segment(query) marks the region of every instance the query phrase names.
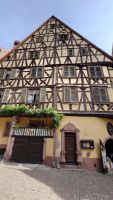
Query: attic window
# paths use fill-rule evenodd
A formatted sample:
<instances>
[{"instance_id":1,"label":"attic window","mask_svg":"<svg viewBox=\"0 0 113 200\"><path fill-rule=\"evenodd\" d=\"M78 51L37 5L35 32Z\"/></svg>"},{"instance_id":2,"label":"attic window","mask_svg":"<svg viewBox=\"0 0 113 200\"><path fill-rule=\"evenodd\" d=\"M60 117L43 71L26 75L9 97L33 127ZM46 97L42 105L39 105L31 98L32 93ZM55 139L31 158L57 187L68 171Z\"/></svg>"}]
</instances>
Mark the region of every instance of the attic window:
<instances>
[{"instance_id":1,"label":"attic window","mask_svg":"<svg viewBox=\"0 0 113 200\"><path fill-rule=\"evenodd\" d=\"M50 29L54 30L53 29L55 28L55 24L50 24Z\"/></svg>"},{"instance_id":2,"label":"attic window","mask_svg":"<svg viewBox=\"0 0 113 200\"><path fill-rule=\"evenodd\" d=\"M40 43L44 41L44 37L42 36L37 36L36 38L36 42L39 42Z\"/></svg>"},{"instance_id":3,"label":"attic window","mask_svg":"<svg viewBox=\"0 0 113 200\"><path fill-rule=\"evenodd\" d=\"M68 35L66 34L59 34L59 41L64 41L68 40Z\"/></svg>"},{"instance_id":4,"label":"attic window","mask_svg":"<svg viewBox=\"0 0 113 200\"><path fill-rule=\"evenodd\" d=\"M85 56L89 55L89 47L82 47L81 46L80 51L81 56Z\"/></svg>"},{"instance_id":5,"label":"attic window","mask_svg":"<svg viewBox=\"0 0 113 200\"><path fill-rule=\"evenodd\" d=\"M29 54L29 59L37 59L35 58L39 59L39 51L30 51Z\"/></svg>"},{"instance_id":6,"label":"attic window","mask_svg":"<svg viewBox=\"0 0 113 200\"><path fill-rule=\"evenodd\" d=\"M74 56L74 49L73 48L69 48L68 50L67 48L67 56L72 57Z\"/></svg>"}]
</instances>

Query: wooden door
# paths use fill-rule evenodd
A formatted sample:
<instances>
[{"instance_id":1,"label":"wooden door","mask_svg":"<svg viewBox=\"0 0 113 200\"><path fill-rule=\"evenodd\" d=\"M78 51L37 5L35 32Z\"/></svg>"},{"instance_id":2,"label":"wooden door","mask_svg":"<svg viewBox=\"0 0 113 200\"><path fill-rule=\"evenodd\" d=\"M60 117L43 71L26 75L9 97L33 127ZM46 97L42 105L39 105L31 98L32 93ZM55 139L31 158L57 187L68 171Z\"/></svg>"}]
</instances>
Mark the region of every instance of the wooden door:
<instances>
[{"instance_id":1,"label":"wooden door","mask_svg":"<svg viewBox=\"0 0 113 200\"><path fill-rule=\"evenodd\" d=\"M42 163L43 159L43 146L44 138L40 137L16 137L15 140L13 148L12 156L12 160L17 162L34 163Z\"/></svg>"},{"instance_id":2,"label":"wooden door","mask_svg":"<svg viewBox=\"0 0 113 200\"><path fill-rule=\"evenodd\" d=\"M75 164L76 162L76 147L75 134L73 133L65 133L65 144L66 158L66 163Z\"/></svg>"}]
</instances>

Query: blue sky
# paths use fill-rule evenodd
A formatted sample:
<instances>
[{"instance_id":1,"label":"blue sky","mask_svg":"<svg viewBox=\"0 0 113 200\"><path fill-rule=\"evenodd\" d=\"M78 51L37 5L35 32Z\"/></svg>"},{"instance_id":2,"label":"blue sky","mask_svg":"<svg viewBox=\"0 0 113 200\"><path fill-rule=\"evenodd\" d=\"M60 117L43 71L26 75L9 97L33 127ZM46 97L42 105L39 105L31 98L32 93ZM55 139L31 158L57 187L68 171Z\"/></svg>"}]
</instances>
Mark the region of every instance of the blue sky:
<instances>
[{"instance_id":1,"label":"blue sky","mask_svg":"<svg viewBox=\"0 0 113 200\"><path fill-rule=\"evenodd\" d=\"M45 21L51 16L54 15L63 21L76 31L101 48L108 53L111 54L112 49L113 37L113 0L0 0L0 47L11 49L13 45L13 41L17 40L21 41L22 40L36 29Z\"/></svg>"}]
</instances>

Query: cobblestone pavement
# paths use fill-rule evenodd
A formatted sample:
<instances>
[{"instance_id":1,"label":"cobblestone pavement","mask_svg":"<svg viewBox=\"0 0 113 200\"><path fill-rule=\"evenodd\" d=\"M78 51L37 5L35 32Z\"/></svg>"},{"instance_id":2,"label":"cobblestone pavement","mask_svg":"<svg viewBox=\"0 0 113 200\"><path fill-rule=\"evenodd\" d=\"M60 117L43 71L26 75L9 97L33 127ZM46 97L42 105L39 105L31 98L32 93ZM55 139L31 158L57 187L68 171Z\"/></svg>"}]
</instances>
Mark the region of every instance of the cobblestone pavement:
<instances>
[{"instance_id":1,"label":"cobblestone pavement","mask_svg":"<svg viewBox=\"0 0 113 200\"><path fill-rule=\"evenodd\" d=\"M80 170L76 170L54 169L40 165L29 165L9 163L5 164L0 161L0 200L113 200L113 175L104 175L100 173L95 172L91 172Z\"/></svg>"}]
</instances>

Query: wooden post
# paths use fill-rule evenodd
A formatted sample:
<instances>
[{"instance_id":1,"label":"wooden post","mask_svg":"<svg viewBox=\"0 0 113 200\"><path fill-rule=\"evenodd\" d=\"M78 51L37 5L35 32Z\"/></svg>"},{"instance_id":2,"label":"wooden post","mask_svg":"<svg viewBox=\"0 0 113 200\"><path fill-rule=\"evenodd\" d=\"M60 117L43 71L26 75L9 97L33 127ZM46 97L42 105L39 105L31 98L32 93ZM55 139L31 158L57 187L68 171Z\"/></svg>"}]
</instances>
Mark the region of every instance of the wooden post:
<instances>
[{"instance_id":1,"label":"wooden post","mask_svg":"<svg viewBox=\"0 0 113 200\"><path fill-rule=\"evenodd\" d=\"M12 154L12 150L14 143L15 138L13 136L12 138L14 127L15 129L17 118L14 116L13 115L11 128L10 135L9 136L7 145L6 150L4 154L3 159L5 161L7 161L11 158Z\"/></svg>"}]
</instances>

